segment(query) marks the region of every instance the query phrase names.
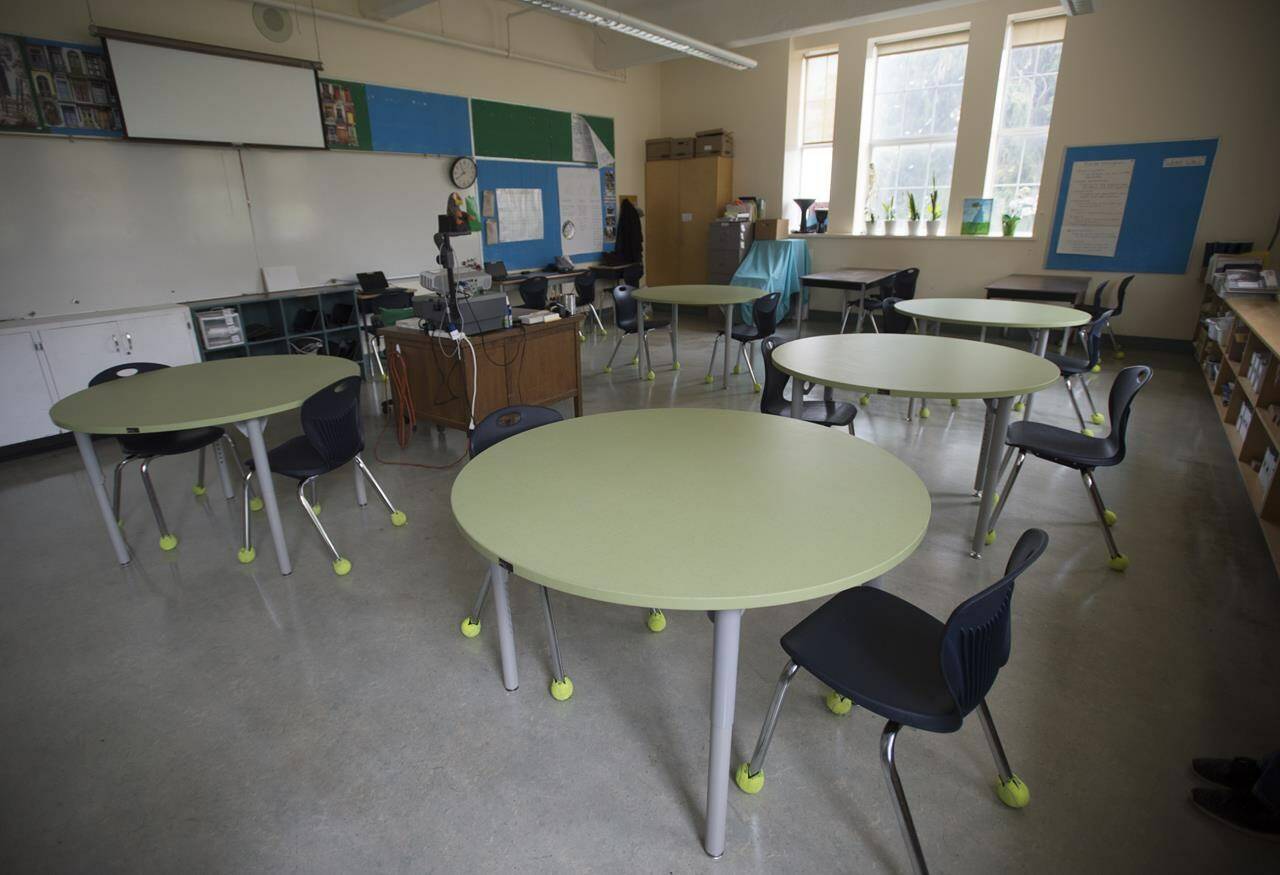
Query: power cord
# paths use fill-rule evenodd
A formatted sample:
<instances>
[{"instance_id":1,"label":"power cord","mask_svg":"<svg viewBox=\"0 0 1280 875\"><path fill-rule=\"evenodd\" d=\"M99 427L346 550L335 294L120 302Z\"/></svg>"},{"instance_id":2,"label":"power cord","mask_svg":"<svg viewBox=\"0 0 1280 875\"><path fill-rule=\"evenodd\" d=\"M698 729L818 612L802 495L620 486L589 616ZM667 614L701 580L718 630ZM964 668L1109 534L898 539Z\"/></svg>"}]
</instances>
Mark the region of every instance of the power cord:
<instances>
[{"instance_id":1,"label":"power cord","mask_svg":"<svg viewBox=\"0 0 1280 875\"><path fill-rule=\"evenodd\" d=\"M387 356L387 368L389 383L394 387L394 396L398 403L392 405L395 418L397 442L402 449L407 448L416 426L416 414L411 395L407 363L398 343L393 350L389 350ZM382 458L380 447L390 423L385 420L374 447L374 457L382 464L441 470L451 468L468 456L470 448L470 435L474 428L474 421L468 432L467 445L459 457L444 465L399 461ZM475 394L473 387L471 412L474 420ZM474 348L472 352L474 368Z\"/></svg>"}]
</instances>

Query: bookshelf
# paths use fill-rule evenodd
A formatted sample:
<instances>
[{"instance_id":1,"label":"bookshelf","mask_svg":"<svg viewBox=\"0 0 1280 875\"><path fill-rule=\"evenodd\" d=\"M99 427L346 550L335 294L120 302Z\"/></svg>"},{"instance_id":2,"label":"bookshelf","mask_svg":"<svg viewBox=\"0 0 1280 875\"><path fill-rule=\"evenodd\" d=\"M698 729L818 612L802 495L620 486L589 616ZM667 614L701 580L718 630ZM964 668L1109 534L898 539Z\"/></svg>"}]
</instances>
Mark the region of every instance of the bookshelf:
<instances>
[{"instance_id":1,"label":"bookshelf","mask_svg":"<svg viewBox=\"0 0 1280 875\"><path fill-rule=\"evenodd\" d=\"M343 287L338 289L306 290L198 301L190 305L193 325L198 325L199 314L214 310L231 309L239 312L243 335L242 343L208 350L200 331L196 332L202 359L206 361L245 356L287 354L314 354L333 355L357 361L363 359L356 294L354 287Z\"/></svg>"}]
</instances>

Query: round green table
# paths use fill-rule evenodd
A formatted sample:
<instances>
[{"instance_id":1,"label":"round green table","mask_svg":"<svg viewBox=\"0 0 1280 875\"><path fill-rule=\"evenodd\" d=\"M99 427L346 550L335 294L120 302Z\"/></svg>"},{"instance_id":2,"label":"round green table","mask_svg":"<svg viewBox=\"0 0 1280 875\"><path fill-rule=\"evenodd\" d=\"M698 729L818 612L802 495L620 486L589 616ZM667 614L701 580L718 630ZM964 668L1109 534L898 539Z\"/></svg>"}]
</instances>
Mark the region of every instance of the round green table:
<instances>
[{"instance_id":1,"label":"round green table","mask_svg":"<svg viewBox=\"0 0 1280 875\"><path fill-rule=\"evenodd\" d=\"M1000 466L999 460L1015 397L1032 394L1058 382L1059 369L1044 358L1012 348L968 340L921 335L853 334L810 337L782 344L773 351L773 365L796 379L826 387L912 398L984 398L986 411L974 489L981 502L970 555L980 559L992 510ZM805 393L792 390L793 417L799 418Z\"/></svg>"},{"instance_id":2,"label":"round green table","mask_svg":"<svg viewBox=\"0 0 1280 875\"><path fill-rule=\"evenodd\" d=\"M930 498L920 478L891 454L846 433L782 417L727 410L651 409L586 416L527 431L488 449L465 466L452 488L452 510L470 544L489 560L505 689L519 687L507 590L508 571L557 591L610 603L666 609L708 611L714 623L710 755L704 848L713 858L723 854L740 625L742 611L824 597L880 576L908 557L922 540L930 517ZM616 515L618 494L626 494L626 520L597 530L587 542L567 546L562 519L567 506L585 520ZM573 477L554 466L530 464L529 459L573 457ZM747 473L767 470L767 489Z\"/></svg>"},{"instance_id":3,"label":"round green table","mask_svg":"<svg viewBox=\"0 0 1280 875\"><path fill-rule=\"evenodd\" d=\"M673 371L680 368L678 356L678 313L680 305L699 306L721 306L725 312L723 367L723 388L727 389L730 370L730 339L732 334L734 305L754 300L768 293L756 288L726 285L709 285L678 285L642 287L633 292L635 298L643 302L668 304L672 306L671 333ZM645 344L641 341L638 353L640 367L639 373L642 378L652 380L655 376L648 358ZM640 338L644 333L644 307L638 307ZM709 367L707 381L711 381Z\"/></svg>"},{"instance_id":4,"label":"round green table","mask_svg":"<svg viewBox=\"0 0 1280 875\"><path fill-rule=\"evenodd\" d=\"M127 565L131 557L111 508L91 435L143 434L233 424L247 436L257 470L265 473L258 479L282 575L292 573L262 434L269 416L297 408L311 395L335 381L361 373L357 363L336 357L305 355L272 355L216 360L141 373L76 392L53 405L49 414L54 423L73 432L119 564ZM220 451L215 448L228 498L234 495ZM358 497L363 499L363 483L357 470Z\"/></svg>"}]
</instances>

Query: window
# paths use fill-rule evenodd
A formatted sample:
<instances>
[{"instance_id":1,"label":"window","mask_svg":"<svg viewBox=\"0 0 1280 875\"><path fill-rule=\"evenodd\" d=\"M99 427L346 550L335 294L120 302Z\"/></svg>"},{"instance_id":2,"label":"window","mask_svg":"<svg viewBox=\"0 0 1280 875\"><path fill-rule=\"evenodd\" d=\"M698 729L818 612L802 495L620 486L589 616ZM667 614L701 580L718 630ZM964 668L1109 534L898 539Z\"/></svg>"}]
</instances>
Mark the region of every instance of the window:
<instances>
[{"instance_id":1,"label":"window","mask_svg":"<svg viewBox=\"0 0 1280 875\"><path fill-rule=\"evenodd\" d=\"M913 195L922 218L927 219L928 192L937 187L941 214L945 215L950 190L967 55L967 31L879 44L875 46L874 86L871 113L865 207L880 219L887 218L886 205L891 205L897 219L908 219L908 194Z\"/></svg>"},{"instance_id":2,"label":"window","mask_svg":"<svg viewBox=\"0 0 1280 875\"><path fill-rule=\"evenodd\" d=\"M800 197L814 197L819 207L826 208L830 194L834 121L836 101L838 56L835 52L805 57L803 63L801 110Z\"/></svg>"},{"instance_id":3,"label":"window","mask_svg":"<svg viewBox=\"0 0 1280 875\"><path fill-rule=\"evenodd\" d=\"M1056 82L1065 28L1065 17L1054 17L1011 22L1007 39L987 176L986 195L994 199L993 231L998 226L996 221L1007 213L1021 217L1016 233L1024 237L1032 233L1056 88Z\"/></svg>"}]
</instances>

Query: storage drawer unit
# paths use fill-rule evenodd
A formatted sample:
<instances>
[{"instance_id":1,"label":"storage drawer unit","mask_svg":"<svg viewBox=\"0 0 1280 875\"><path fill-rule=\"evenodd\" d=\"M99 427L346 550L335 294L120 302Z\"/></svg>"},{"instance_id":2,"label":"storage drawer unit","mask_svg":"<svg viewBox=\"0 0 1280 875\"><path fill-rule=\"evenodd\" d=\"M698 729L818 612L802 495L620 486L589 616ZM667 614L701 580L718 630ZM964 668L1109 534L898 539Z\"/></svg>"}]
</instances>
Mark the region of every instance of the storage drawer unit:
<instances>
[{"instance_id":1,"label":"storage drawer unit","mask_svg":"<svg viewBox=\"0 0 1280 875\"><path fill-rule=\"evenodd\" d=\"M710 224L708 238L708 282L715 284L729 284L734 274L749 250L754 240L753 226L751 222L718 220Z\"/></svg>"}]
</instances>

